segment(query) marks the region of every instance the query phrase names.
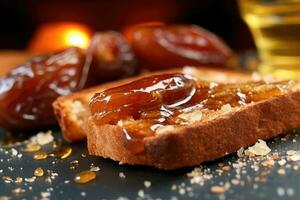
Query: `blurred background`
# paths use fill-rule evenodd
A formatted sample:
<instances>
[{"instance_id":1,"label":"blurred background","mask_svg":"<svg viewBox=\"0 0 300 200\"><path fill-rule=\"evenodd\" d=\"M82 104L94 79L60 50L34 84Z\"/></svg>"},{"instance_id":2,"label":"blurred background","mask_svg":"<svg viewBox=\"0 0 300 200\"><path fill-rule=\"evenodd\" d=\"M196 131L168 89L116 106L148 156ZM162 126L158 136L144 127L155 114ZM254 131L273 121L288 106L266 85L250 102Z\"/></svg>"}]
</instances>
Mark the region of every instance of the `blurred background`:
<instances>
[{"instance_id":1,"label":"blurred background","mask_svg":"<svg viewBox=\"0 0 300 200\"><path fill-rule=\"evenodd\" d=\"M38 51L40 50L36 43L44 40L44 47L48 42L55 46L58 41L54 38L55 32L63 32L67 29L78 30L82 36L82 38L71 38L74 42L84 46L91 32L111 29L114 30L121 30L132 24L149 21L157 21L169 23L190 23L199 25L215 33L225 40L228 45L238 52L244 52L250 49L255 49L254 43L250 34L249 30L241 18L238 11L237 2L234 0L175 0L130 0L126 1L118 0L114 0L106 1L102 0L96 1L87 0L83 1L69 0L54 0L48 1L44 0L36 1L32 0L26 1L18 0L0 1L0 49L13 50L17 49L21 50L26 49L33 51ZM44 35L51 30L57 29L52 34L52 40Z\"/></svg>"}]
</instances>

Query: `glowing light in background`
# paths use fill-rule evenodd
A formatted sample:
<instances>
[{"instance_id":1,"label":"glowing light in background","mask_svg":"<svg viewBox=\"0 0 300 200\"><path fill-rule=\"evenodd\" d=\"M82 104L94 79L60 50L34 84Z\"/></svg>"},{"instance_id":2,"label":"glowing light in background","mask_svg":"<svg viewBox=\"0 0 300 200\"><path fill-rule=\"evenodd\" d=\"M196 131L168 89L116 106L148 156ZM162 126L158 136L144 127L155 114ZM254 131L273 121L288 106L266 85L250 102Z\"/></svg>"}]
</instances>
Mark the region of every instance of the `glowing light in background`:
<instances>
[{"instance_id":1,"label":"glowing light in background","mask_svg":"<svg viewBox=\"0 0 300 200\"><path fill-rule=\"evenodd\" d=\"M86 48L89 44L90 38L88 34L87 36L87 33L81 30L75 29L69 29L71 30L67 30L65 34L65 43L70 46L75 46L83 48Z\"/></svg>"},{"instance_id":2,"label":"glowing light in background","mask_svg":"<svg viewBox=\"0 0 300 200\"><path fill-rule=\"evenodd\" d=\"M43 53L55 51L59 50L64 49L71 46L75 46L83 48L87 48L89 44L91 38L92 30L87 26L83 24L76 23L70 22L59 22L55 23L45 24L39 27L33 37L30 43L29 42L28 50L33 53Z\"/></svg>"}]
</instances>

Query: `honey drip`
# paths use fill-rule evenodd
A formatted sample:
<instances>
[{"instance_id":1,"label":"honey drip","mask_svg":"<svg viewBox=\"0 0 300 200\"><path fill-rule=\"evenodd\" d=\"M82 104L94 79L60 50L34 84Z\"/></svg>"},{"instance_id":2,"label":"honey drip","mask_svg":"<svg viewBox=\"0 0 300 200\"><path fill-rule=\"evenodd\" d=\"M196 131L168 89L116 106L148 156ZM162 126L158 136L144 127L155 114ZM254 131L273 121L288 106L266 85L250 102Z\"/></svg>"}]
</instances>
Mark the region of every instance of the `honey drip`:
<instances>
[{"instance_id":1,"label":"honey drip","mask_svg":"<svg viewBox=\"0 0 300 200\"><path fill-rule=\"evenodd\" d=\"M61 147L57 149L56 149L50 153L49 152L49 156L53 157L57 157L61 159L64 159L68 157L72 154L72 148L70 147Z\"/></svg>"},{"instance_id":2,"label":"honey drip","mask_svg":"<svg viewBox=\"0 0 300 200\"><path fill-rule=\"evenodd\" d=\"M96 177L96 173L92 171L90 171L86 170L88 171L83 171L75 175L74 180L75 183L80 184L84 184L89 182L95 179Z\"/></svg>"},{"instance_id":3,"label":"honey drip","mask_svg":"<svg viewBox=\"0 0 300 200\"><path fill-rule=\"evenodd\" d=\"M35 169L34 174L35 176L40 177L44 175L44 170L43 169L39 167L40 168L37 168Z\"/></svg>"},{"instance_id":4,"label":"honey drip","mask_svg":"<svg viewBox=\"0 0 300 200\"><path fill-rule=\"evenodd\" d=\"M25 152L35 152L40 150L41 148L42 147L38 144L30 144L26 145L26 147L22 150Z\"/></svg>"},{"instance_id":5,"label":"honey drip","mask_svg":"<svg viewBox=\"0 0 300 200\"><path fill-rule=\"evenodd\" d=\"M47 158L48 156L48 154L47 153L42 151L39 151L35 153L33 158L36 160L42 160Z\"/></svg>"}]
</instances>

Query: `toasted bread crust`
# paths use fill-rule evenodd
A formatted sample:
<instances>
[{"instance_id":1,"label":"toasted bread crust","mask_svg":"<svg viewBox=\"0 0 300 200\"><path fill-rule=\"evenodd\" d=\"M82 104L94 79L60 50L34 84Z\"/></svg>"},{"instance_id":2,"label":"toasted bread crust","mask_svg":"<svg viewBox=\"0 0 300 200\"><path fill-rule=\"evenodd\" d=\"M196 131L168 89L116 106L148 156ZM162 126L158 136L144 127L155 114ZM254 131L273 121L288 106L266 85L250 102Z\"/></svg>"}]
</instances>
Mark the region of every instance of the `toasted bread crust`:
<instances>
[{"instance_id":1,"label":"toasted bread crust","mask_svg":"<svg viewBox=\"0 0 300 200\"><path fill-rule=\"evenodd\" d=\"M156 136L144 138L145 150L144 154L132 154L125 146L125 141L120 127L111 125L98 126L94 124L92 120L88 120L88 149L90 154L104 157L108 157L121 163L148 165L163 169L172 169L196 165L202 162L216 159L237 151L241 147L247 147L253 144L259 139L265 140L276 136L283 132L296 127L300 124L300 91L291 91L288 94L252 104L247 105L227 114L222 115L215 119L205 122L200 122L196 124L177 128Z\"/></svg>"},{"instance_id":2,"label":"toasted bread crust","mask_svg":"<svg viewBox=\"0 0 300 200\"><path fill-rule=\"evenodd\" d=\"M127 79L109 83L98 86L78 92L73 93L67 96L63 96L58 98L53 104L54 111L60 126L65 139L69 141L76 141L81 140L86 138L85 126L89 115L88 106L89 101L96 92L100 92L106 88L115 87L122 84L127 83L142 77L143 76L165 73L179 72L183 71L180 69L173 69L169 70L143 74L139 76ZM243 82L252 80L251 74L232 71L224 69L220 69L203 67L201 68L189 68L193 70L190 72L197 76L206 80L214 81L219 82ZM85 116L79 120L73 113L73 105L74 101L78 101L86 108L83 114Z\"/></svg>"}]
</instances>

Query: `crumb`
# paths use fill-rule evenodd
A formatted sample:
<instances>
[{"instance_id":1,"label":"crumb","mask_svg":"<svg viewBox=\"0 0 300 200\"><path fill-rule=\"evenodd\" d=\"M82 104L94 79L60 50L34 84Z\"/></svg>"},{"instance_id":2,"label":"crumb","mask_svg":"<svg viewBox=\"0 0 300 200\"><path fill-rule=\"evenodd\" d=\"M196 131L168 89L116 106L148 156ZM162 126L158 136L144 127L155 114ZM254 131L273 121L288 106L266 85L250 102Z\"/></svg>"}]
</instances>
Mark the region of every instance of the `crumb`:
<instances>
[{"instance_id":1,"label":"crumb","mask_svg":"<svg viewBox=\"0 0 300 200\"><path fill-rule=\"evenodd\" d=\"M100 167L92 165L90 167L90 171L94 171L95 172L100 171Z\"/></svg>"},{"instance_id":2,"label":"crumb","mask_svg":"<svg viewBox=\"0 0 300 200\"><path fill-rule=\"evenodd\" d=\"M277 170L277 173L280 175L285 175L286 173L285 169L281 168Z\"/></svg>"},{"instance_id":3,"label":"crumb","mask_svg":"<svg viewBox=\"0 0 300 200\"><path fill-rule=\"evenodd\" d=\"M232 179L231 182L233 185L237 185L241 182L237 179Z\"/></svg>"},{"instance_id":4,"label":"crumb","mask_svg":"<svg viewBox=\"0 0 300 200\"><path fill-rule=\"evenodd\" d=\"M13 195L18 196L26 191L25 190L25 189L20 188L16 188L12 190Z\"/></svg>"},{"instance_id":5,"label":"crumb","mask_svg":"<svg viewBox=\"0 0 300 200\"><path fill-rule=\"evenodd\" d=\"M23 178L21 177L16 177L15 183L22 183L23 182Z\"/></svg>"},{"instance_id":6,"label":"crumb","mask_svg":"<svg viewBox=\"0 0 300 200\"><path fill-rule=\"evenodd\" d=\"M269 148L264 140L259 139L257 143L254 145L250 147L246 150L244 151L245 155L250 156L254 156L258 155L262 156L266 155L271 152L271 149Z\"/></svg>"},{"instance_id":7,"label":"crumb","mask_svg":"<svg viewBox=\"0 0 300 200\"><path fill-rule=\"evenodd\" d=\"M152 183L151 182L151 181L144 180L146 181L144 181L144 185L146 188L150 188Z\"/></svg>"},{"instance_id":8,"label":"crumb","mask_svg":"<svg viewBox=\"0 0 300 200\"><path fill-rule=\"evenodd\" d=\"M184 188L180 188L179 190L179 194L182 195L184 195L186 192Z\"/></svg>"},{"instance_id":9,"label":"crumb","mask_svg":"<svg viewBox=\"0 0 300 200\"><path fill-rule=\"evenodd\" d=\"M11 155L14 157L18 155L18 151L14 148L12 148L11 151Z\"/></svg>"},{"instance_id":10,"label":"crumb","mask_svg":"<svg viewBox=\"0 0 300 200\"><path fill-rule=\"evenodd\" d=\"M284 188L280 187L279 188L278 186L277 191L278 196L284 196L285 195L285 191Z\"/></svg>"},{"instance_id":11,"label":"crumb","mask_svg":"<svg viewBox=\"0 0 300 200\"><path fill-rule=\"evenodd\" d=\"M287 188L286 192L288 196L294 196L295 192L293 188Z\"/></svg>"},{"instance_id":12,"label":"crumb","mask_svg":"<svg viewBox=\"0 0 300 200\"><path fill-rule=\"evenodd\" d=\"M120 172L119 175L120 178L125 179L126 177L127 176L123 173L125 172Z\"/></svg>"},{"instance_id":13,"label":"crumb","mask_svg":"<svg viewBox=\"0 0 300 200\"><path fill-rule=\"evenodd\" d=\"M36 143L43 146L44 145L45 145L53 141L54 139L54 137L52 135L52 131L50 130L46 132L40 132L35 136L31 137L30 140L34 143Z\"/></svg>"},{"instance_id":14,"label":"crumb","mask_svg":"<svg viewBox=\"0 0 300 200\"><path fill-rule=\"evenodd\" d=\"M226 172L230 171L230 166L226 165L227 166L224 166L220 169L224 172Z\"/></svg>"},{"instance_id":15,"label":"crumb","mask_svg":"<svg viewBox=\"0 0 300 200\"><path fill-rule=\"evenodd\" d=\"M81 194L80 192L81 196L85 197L86 196L86 192L81 192Z\"/></svg>"},{"instance_id":16,"label":"crumb","mask_svg":"<svg viewBox=\"0 0 300 200\"><path fill-rule=\"evenodd\" d=\"M36 176L34 176L30 178L25 178L25 182L31 183L35 181L36 180Z\"/></svg>"},{"instance_id":17,"label":"crumb","mask_svg":"<svg viewBox=\"0 0 300 200\"><path fill-rule=\"evenodd\" d=\"M145 196L145 194L143 190L139 190L138 192L138 196L142 198L146 197Z\"/></svg>"},{"instance_id":18,"label":"crumb","mask_svg":"<svg viewBox=\"0 0 300 200\"><path fill-rule=\"evenodd\" d=\"M287 152L289 162L290 161L300 161L300 151L294 151L292 150Z\"/></svg>"},{"instance_id":19,"label":"crumb","mask_svg":"<svg viewBox=\"0 0 300 200\"><path fill-rule=\"evenodd\" d=\"M3 176L2 178L5 183L12 183L13 181L13 179L11 177L7 176Z\"/></svg>"},{"instance_id":20,"label":"crumb","mask_svg":"<svg viewBox=\"0 0 300 200\"><path fill-rule=\"evenodd\" d=\"M211 190L212 193L218 194L222 194L226 192L225 188L221 186L212 186L210 190Z\"/></svg>"},{"instance_id":21,"label":"crumb","mask_svg":"<svg viewBox=\"0 0 300 200\"><path fill-rule=\"evenodd\" d=\"M71 164L78 164L80 162L78 160L74 160L69 163Z\"/></svg>"},{"instance_id":22,"label":"crumb","mask_svg":"<svg viewBox=\"0 0 300 200\"><path fill-rule=\"evenodd\" d=\"M264 160L261 164L262 164L262 166L271 168L272 167L273 167L275 163L274 160L270 159L266 159L268 160Z\"/></svg>"},{"instance_id":23,"label":"crumb","mask_svg":"<svg viewBox=\"0 0 300 200\"><path fill-rule=\"evenodd\" d=\"M44 198L47 198L51 196L51 193L49 192L41 192L41 196Z\"/></svg>"},{"instance_id":24,"label":"crumb","mask_svg":"<svg viewBox=\"0 0 300 200\"><path fill-rule=\"evenodd\" d=\"M282 159L278 161L278 163L281 167L282 166L286 164L286 160L284 159Z\"/></svg>"},{"instance_id":25,"label":"crumb","mask_svg":"<svg viewBox=\"0 0 300 200\"><path fill-rule=\"evenodd\" d=\"M171 186L171 190L175 191L177 188L178 187L174 184Z\"/></svg>"}]
</instances>

